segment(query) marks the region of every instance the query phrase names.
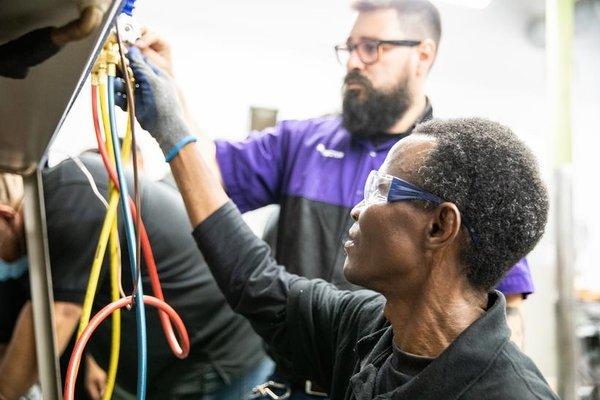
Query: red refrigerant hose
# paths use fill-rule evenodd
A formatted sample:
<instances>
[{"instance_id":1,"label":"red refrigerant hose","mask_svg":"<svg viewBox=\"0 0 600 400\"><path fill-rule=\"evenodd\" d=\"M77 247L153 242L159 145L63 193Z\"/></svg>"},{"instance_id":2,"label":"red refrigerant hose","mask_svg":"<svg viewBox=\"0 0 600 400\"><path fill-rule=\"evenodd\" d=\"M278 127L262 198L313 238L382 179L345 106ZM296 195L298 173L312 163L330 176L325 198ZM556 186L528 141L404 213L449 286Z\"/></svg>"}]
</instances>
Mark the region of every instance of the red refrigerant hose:
<instances>
[{"instance_id":1,"label":"red refrigerant hose","mask_svg":"<svg viewBox=\"0 0 600 400\"><path fill-rule=\"evenodd\" d=\"M179 344L169 317L166 313L159 309L159 316L164 333L171 349L176 356L181 359L185 358L189 353L190 346L189 337L185 326L179 330L179 336L182 343ZM147 267L152 289L155 296L162 301L164 301L164 297L160 283L154 257L145 226L142 220L140 227L140 236L142 251ZM95 132L99 151L105 167L111 180L117 189L119 189L119 185L115 169L110 162L105 148L99 123L97 101L97 86L92 86L92 108ZM133 219L137 219L137 210L133 201L129 199L130 206Z\"/></svg>"},{"instance_id":2,"label":"red refrigerant hose","mask_svg":"<svg viewBox=\"0 0 600 400\"><path fill-rule=\"evenodd\" d=\"M103 321L111 315L116 310L132 304L132 296L128 296L109 304L102 309L91 319L74 346L67 370L66 375L64 394L64 400L74 400L74 395L76 380L82 356L86 346L93 333ZM185 325L174 309L169 305L163 301L155 297L144 295L143 300L145 304L150 305L158 309L161 314L167 316L168 320L174 322L180 337L187 336Z\"/></svg>"}]
</instances>

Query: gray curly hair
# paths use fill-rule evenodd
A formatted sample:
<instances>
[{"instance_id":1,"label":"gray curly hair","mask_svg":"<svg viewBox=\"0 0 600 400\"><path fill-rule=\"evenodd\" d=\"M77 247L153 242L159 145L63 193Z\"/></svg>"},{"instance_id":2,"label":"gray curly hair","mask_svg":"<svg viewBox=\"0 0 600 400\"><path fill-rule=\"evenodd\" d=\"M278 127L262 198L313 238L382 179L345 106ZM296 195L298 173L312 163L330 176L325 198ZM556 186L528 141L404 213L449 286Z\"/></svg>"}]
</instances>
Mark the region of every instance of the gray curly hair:
<instances>
[{"instance_id":1,"label":"gray curly hair","mask_svg":"<svg viewBox=\"0 0 600 400\"><path fill-rule=\"evenodd\" d=\"M466 238L461 256L467 277L473 287L484 290L490 290L516 262L530 252L544 233L548 214L548 196L546 188L540 177L536 159L528 147L506 126L481 118L463 118L451 120L434 120L417 126L413 133L435 137L436 144L412 177L414 183L447 201L455 203L475 234L475 242Z\"/></svg>"}]
</instances>

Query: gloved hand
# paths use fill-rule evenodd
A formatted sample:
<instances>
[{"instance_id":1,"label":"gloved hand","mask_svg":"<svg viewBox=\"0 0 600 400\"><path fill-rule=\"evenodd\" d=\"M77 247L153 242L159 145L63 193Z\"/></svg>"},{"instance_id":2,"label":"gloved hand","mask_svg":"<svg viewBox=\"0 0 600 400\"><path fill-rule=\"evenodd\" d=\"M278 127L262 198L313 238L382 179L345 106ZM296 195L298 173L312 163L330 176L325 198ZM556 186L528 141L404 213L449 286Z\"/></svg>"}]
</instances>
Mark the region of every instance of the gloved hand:
<instances>
[{"instance_id":1,"label":"gloved hand","mask_svg":"<svg viewBox=\"0 0 600 400\"><path fill-rule=\"evenodd\" d=\"M130 66L133 71L135 79L135 111L136 117L142 128L149 132L158 142L168 161L176 154L182 143L189 139L188 143L194 140L189 128L184 118L184 114L178 96L176 87L170 76L148 62L136 47L130 47L127 56L130 62ZM115 101L121 108L126 109L126 99L123 95L126 91L123 82L115 85L116 96Z\"/></svg>"}]
</instances>

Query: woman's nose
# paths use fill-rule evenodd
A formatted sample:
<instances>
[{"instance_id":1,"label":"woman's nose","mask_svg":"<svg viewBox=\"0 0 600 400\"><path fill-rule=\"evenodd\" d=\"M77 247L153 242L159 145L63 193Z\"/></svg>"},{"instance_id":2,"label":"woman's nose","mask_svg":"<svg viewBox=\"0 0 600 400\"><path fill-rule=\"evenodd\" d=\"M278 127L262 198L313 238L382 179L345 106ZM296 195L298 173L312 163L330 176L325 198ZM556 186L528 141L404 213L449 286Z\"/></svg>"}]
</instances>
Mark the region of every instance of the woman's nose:
<instances>
[{"instance_id":1,"label":"woman's nose","mask_svg":"<svg viewBox=\"0 0 600 400\"><path fill-rule=\"evenodd\" d=\"M358 219L362 211L366 204L366 202L363 198L363 200L356 205L355 205L351 211L351 217L356 221L358 221Z\"/></svg>"}]
</instances>

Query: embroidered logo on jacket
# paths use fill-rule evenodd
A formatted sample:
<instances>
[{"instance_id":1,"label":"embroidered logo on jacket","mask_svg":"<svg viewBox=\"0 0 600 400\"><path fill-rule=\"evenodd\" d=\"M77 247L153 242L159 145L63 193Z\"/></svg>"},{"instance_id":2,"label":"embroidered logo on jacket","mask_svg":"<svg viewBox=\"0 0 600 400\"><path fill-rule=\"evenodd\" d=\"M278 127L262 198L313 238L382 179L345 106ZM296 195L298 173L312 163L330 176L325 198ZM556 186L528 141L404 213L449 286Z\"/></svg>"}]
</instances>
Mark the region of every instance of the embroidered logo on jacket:
<instances>
[{"instance_id":1,"label":"embroidered logo on jacket","mask_svg":"<svg viewBox=\"0 0 600 400\"><path fill-rule=\"evenodd\" d=\"M316 149L323 157L340 159L344 157L344 152L334 150L330 149L326 149L324 144L321 143L317 145Z\"/></svg>"}]
</instances>

